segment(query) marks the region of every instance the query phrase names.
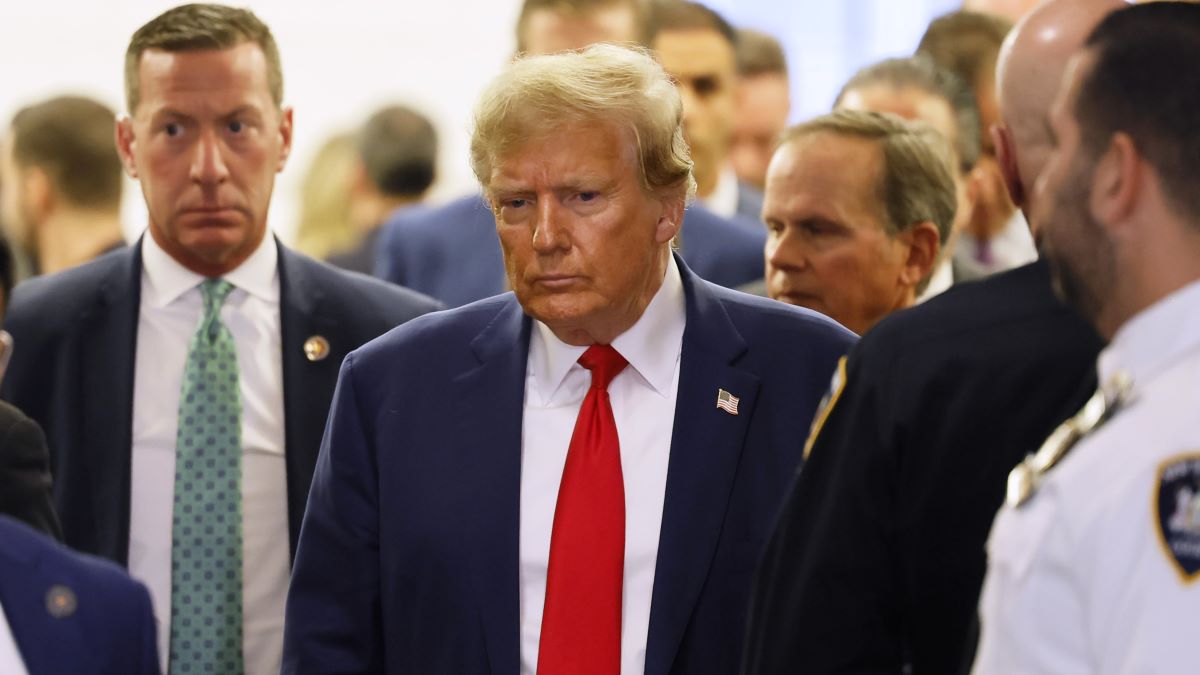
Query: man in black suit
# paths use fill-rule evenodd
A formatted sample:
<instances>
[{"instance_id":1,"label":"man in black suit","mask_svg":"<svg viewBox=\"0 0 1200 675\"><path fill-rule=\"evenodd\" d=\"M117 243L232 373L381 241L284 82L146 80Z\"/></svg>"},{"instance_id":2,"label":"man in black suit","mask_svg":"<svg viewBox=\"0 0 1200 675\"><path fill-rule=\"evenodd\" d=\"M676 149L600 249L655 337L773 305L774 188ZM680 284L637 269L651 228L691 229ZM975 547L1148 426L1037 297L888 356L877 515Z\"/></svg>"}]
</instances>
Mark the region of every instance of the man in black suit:
<instances>
[{"instance_id":1,"label":"man in black suit","mask_svg":"<svg viewBox=\"0 0 1200 675\"><path fill-rule=\"evenodd\" d=\"M984 281L957 287L921 306L889 317L863 338L835 378L828 405L817 415L805 463L766 550L754 596L744 673L955 673L970 665L978 629L976 607L986 564L984 545L996 511L1002 501L1009 471L1062 421L1079 409L1095 388L1094 361L1102 343L1091 327L1055 299L1045 264L1037 262ZM1067 61L1089 32L1120 1L1050 0L1027 17L1010 36L997 68L1003 127L993 131L1014 201L1030 214L1030 191L1051 143L1043 124Z\"/></svg>"},{"instance_id":2,"label":"man in black suit","mask_svg":"<svg viewBox=\"0 0 1200 675\"><path fill-rule=\"evenodd\" d=\"M282 619L289 567L339 366L346 352L437 305L404 289L328 267L292 252L267 235L267 213L275 175L285 165L292 139L292 110L283 105L279 53L269 29L250 12L217 5L183 5L162 14L135 32L125 57L127 115L117 121L116 140L127 173L140 181L149 214L149 229L136 245L58 275L27 282L15 292L8 324L19 347L4 385L6 396L44 426L50 443L56 503L68 545L123 563L150 588L171 673L187 662L197 671L278 673L282 641Z\"/></svg>"},{"instance_id":3,"label":"man in black suit","mask_svg":"<svg viewBox=\"0 0 1200 675\"><path fill-rule=\"evenodd\" d=\"M12 516L57 539L62 539L61 528L53 507L51 496L51 477L49 469L49 454L44 434L38 426L18 409L7 403L0 402L0 514ZM14 273L13 257L8 243L0 237L0 317L4 313L13 283ZM0 330L0 379L12 350L12 338Z\"/></svg>"}]
</instances>

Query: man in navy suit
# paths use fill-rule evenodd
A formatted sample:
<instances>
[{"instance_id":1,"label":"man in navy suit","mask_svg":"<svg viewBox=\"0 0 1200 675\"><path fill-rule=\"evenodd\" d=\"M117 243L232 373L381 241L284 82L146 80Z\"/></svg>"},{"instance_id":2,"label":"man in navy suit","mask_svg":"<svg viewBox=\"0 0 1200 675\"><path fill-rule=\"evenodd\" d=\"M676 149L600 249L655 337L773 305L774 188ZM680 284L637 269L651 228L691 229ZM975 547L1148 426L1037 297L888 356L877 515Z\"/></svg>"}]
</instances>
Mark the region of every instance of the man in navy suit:
<instances>
[{"instance_id":1,"label":"man in navy suit","mask_svg":"<svg viewBox=\"0 0 1200 675\"><path fill-rule=\"evenodd\" d=\"M380 230L379 252L375 272L377 276L427 294L453 307L508 291L501 251L496 240L496 220L480 194L472 194L438 207L414 207L397 212ZM601 42L650 44L645 5L635 0L525 0L516 27L518 51L527 55L548 54ZM680 253L691 269L704 279L732 288L763 278L763 247L767 234L759 219L761 195L751 217L737 215L726 218L697 203L689 206L678 245Z\"/></svg>"},{"instance_id":2,"label":"man in navy suit","mask_svg":"<svg viewBox=\"0 0 1200 675\"><path fill-rule=\"evenodd\" d=\"M283 673L459 673L731 673L738 667L753 566L801 453L810 420L838 359L855 340L849 332L816 313L730 291L700 279L670 249L694 182L682 132L679 94L661 67L645 53L601 44L579 52L518 60L489 87L478 109L471 162L495 215L512 293L415 320L346 357L305 515L288 601Z\"/></svg>"},{"instance_id":3,"label":"man in navy suit","mask_svg":"<svg viewBox=\"0 0 1200 675\"><path fill-rule=\"evenodd\" d=\"M125 564L151 591L172 673L185 663L219 672L277 673L289 568L340 360L352 349L437 305L426 297L321 264L289 251L267 233L267 213L275 175L284 166L291 145L292 111L282 104L282 77L278 51L268 28L250 12L216 5L185 5L163 13L134 33L126 56L128 115L118 120L116 140L126 171L142 183L150 227L137 244L66 272L24 283L14 294L7 326L18 346L3 385L6 396L42 426L50 444L56 503L67 545ZM211 624L235 641L223 652L187 653L186 647L217 639L198 632ZM226 588L213 570L241 570ZM183 560L206 567L192 577L182 571ZM212 522L223 509L241 516Z\"/></svg>"},{"instance_id":4,"label":"man in navy suit","mask_svg":"<svg viewBox=\"0 0 1200 675\"><path fill-rule=\"evenodd\" d=\"M148 590L110 562L71 551L7 516L0 516L0 617L0 671L6 674L51 675L155 675L159 674L154 619Z\"/></svg>"}]
</instances>

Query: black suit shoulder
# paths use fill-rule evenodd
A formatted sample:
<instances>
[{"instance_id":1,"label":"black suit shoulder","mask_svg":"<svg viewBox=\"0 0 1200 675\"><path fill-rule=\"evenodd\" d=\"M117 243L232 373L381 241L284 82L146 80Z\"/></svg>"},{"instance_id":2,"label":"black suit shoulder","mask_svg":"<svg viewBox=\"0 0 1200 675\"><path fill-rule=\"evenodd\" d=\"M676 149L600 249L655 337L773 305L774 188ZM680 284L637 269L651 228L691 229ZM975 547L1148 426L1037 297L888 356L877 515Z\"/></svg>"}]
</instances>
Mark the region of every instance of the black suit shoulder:
<instances>
[{"instance_id":1,"label":"black suit shoulder","mask_svg":"<svg viewBox=\"0 0 1200 675\"><path fill-rule=\"evenodd\" d=\"M974 645L971 632L986 563L985 544L1010 469L1084 402L1095 386L1094 363L1102 342L1089 325L1054 298L1046 263L1038 263L981 281L967 284L881 321L850 352L844 388L826 417L769 544L755 594L754 625L746 673L821 672L893 672L954 673L970 662Z\"/></svg>"},{"instance_id":2,"label":"black suit shoulder","mask_svg":"<svg viewBox=\"0 0 1200 675\"><path fill-rule=\"evenodd\" d=\"M4 322L5 327L17 340L15 349L28 349L27 343L39 343L41 339L70 329L82 314L89 311L106 292L128 292L135 270L135 248L129 247L113 251L84 264L52 274L30 278L15 286Z\"/></svg>"},{"instance_id":3,"label":"black suit shoulder","mask_svg":"<svg viewBox=\"0 0 1200 675\"><path fill-rule=\"evenodd\" d=\"M377 279L358 272L348 271L289 250L285 255L292 274L302 275L307 285L320 290L328 302L326 306L330 312L343 314L349 317L364 316L374 316L386 319L393 326L426 313L442 309L441 303L427 296L407 288Z\"/></svg>"}]
</instances>

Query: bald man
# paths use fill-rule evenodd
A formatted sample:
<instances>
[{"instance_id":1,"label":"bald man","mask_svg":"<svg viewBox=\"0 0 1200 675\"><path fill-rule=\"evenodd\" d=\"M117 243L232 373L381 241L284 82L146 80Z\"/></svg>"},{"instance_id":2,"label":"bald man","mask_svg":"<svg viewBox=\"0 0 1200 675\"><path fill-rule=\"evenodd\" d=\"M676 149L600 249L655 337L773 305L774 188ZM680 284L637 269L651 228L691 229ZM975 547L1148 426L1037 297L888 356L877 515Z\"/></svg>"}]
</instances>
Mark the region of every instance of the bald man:
<instances>
[{"instance_id":1,"label":"bald man","mask_svg":"<svg viewBox=\"0 0 1200 675\"><path fill-rule=\"evenodd\" d=\"M1021 19L1033 9L1042 0L964 0L962 10L983 13L1001 17L1015 23Z\"/></svg>"},{"instance_id":2,"label":"bald man","mask_svg":"<svg viewBox=\"0 0 1200 675\"><path fill-rule=\"evenodd\" d=\"M1035 263L949 291L916 308L887 317L862 339L838 371L827 406L817 416L805 463L766 551L754 597L745 673L901 673L957 673L971 664L978 630L976 607L986 564L984 545L995 514L1002 501L1009 471L1094 392L1093 366L1101 341L1088 325L1054 298L1045 264ZM998 66L1002 126L996 140L1014 202L1029 215L1031 189L1048 155L1045 120L1067 61L1102 17L1123 4L1120 0L1050 0L1025 18L1008 38Z\"/></svg>"}]
</instances>

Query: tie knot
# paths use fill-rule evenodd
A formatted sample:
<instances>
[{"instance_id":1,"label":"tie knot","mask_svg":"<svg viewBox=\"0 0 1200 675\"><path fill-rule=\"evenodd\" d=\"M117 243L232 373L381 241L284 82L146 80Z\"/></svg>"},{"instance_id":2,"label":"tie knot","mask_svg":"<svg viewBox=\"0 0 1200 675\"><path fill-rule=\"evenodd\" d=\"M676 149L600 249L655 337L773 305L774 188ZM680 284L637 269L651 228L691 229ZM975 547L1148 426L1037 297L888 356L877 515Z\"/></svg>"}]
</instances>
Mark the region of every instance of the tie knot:
<instances>
[{"instance_id":1,"label":"tie knot","mask_svg":"<svg viewBox=\"0 0 1200 675\"><path fill-rule=\"evenodd\" d=\"M206 317L211 317L217 313L233 288L232 284L222 278L207 278L200 286L204 303Z\"/></svg>"},{"instance_id":2,"label":"tie knot","mask_svg":"<svg viewBox=\"0 0 1200 675\"><path fill-rule=\"evenodd\" d=\"M623 370L629 362L610 345L591 345L578 360L580 365L592 372L592 387L599 388L603 390L607 389L613 378Z\"/></svg>"}]
</instances>

